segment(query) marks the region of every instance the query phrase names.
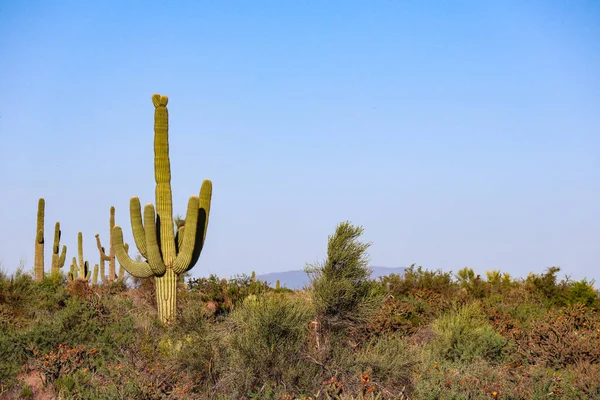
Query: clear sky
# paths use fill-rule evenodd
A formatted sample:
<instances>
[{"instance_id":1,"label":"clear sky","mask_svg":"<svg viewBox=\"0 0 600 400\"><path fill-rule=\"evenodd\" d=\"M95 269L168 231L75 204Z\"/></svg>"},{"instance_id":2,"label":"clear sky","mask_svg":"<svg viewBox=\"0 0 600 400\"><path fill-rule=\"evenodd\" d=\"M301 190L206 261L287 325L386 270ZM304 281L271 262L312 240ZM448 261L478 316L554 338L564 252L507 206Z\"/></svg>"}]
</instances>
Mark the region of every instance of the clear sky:
<instances>
[{"instance_id":1,"label":"clear sky","mask_svg":"<svg viewBox=\"0 0 600 400\"><path fill-rule=\"evenodd\" d=\"M574 278L600 278L600 1L382 1L1 1L0 8L0 259L5 270L14 271L22 260L26 269L32 268L38 197L46 198L46 270L50 268L53 223L60 220L69 259L76 254L77 232L83 231L86 260L97 264L96 232L108 243L110 205L116 206L117 222L133 246L129 216L129 197L154 202L152 93L169 95L171 166L174 212L184 214L189 196L197 194L204 178L213 180L214 194L206 245L192 276L296 270L325 257L327 237L340 221L349 220L365 228L364 240L371 241L371 265L394 267L416 263L430 269L457 270L467 265L479 273L496 268L520 277L555 265Z\"/></svg>"}]
</instances>

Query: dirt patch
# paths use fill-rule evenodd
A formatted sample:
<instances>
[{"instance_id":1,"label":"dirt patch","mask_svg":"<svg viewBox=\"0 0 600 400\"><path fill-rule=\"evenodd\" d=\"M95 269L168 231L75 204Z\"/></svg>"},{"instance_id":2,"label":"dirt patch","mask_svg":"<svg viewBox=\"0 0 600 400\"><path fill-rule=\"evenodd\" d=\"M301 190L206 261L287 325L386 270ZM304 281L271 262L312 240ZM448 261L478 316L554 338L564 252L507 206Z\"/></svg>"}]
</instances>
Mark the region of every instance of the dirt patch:
<instances>
[{"instance_id":1,"label":"dirt patch","mask_svg":"<svg viewBox=\"0 0 600 400\"><path fill-rule=\"evenodd\" d=\"M23 386L27 385L31 390L33 394L31 397L21 397L22 398L27 398L35 400L53 400L57 399L53 392L50 388L43 385L42 379L40 373L37 371L33 371L21 374L18 377L19 382L21 382ZM18 393L15 393L13 399L19 398Z\"/></svg>"}]
</instances>

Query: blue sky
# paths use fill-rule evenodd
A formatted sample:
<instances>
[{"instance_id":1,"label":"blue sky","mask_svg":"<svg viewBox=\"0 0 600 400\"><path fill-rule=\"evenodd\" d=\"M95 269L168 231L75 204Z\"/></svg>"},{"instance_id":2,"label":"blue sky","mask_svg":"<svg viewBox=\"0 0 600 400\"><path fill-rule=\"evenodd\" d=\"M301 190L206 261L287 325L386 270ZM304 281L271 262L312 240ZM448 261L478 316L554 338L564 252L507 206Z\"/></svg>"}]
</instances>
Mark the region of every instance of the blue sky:
<instances>
[{"instance_id":1,"label":"blue sky","mask_svg":"<svg viewBox=\"0 0 600 400\"><path fill-rule=\"evenodd\" d=\"M197 193L204 178L214 181L213 205L206 245L192 276L295 270L325 257L327 237L340 221L349 220L365 228L364 240L374 243L369 251L372 265L395 267L416 263L426 268L456 271L466 265L481 273L496 268L519 277L555 265L574 278L600 278L600 3L595 1L472 1L177 1L82 2L2 1L0 7L0 261L6 271L14 271L22 260L27 270L32 266L38 197L46 198L46 265L49 270L54 222L60 221L69 259L76 254L77 232L83 231L86 260L99 262L93 236L98 232L107 243L110 205L116 206L117 221L132 244L128 198L138 195L143 203L154 202L152 93L169 95L171 163L174 211L184 213L189 196Z\"/></svg>"}]
</instances>

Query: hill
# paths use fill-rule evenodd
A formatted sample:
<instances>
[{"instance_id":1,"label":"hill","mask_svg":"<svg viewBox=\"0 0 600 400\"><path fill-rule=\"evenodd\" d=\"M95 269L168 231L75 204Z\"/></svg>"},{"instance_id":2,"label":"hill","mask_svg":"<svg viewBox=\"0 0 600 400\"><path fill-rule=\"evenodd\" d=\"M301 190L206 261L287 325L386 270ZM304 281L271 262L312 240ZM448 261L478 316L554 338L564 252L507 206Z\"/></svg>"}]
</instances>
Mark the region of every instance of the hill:
<instances>
[{"instance_id":1,"label":"hill","mask_svg":"<svg viewBox=\"0 0 600 400\"><path fill-rule=\"evenodd\" d=\"M293 270L291 271L266 273L268 274L257 275L257 279L268 282L273 287L278 279L282 287L285 287L291 289L300 289L309 284L310 282L308 275L302 270ZM372 272L370 277L374 279L392 274L402 274L405 268L403 267L397 267L393 268L377 266L369 267Z\"/></svg>"}]
</instances>

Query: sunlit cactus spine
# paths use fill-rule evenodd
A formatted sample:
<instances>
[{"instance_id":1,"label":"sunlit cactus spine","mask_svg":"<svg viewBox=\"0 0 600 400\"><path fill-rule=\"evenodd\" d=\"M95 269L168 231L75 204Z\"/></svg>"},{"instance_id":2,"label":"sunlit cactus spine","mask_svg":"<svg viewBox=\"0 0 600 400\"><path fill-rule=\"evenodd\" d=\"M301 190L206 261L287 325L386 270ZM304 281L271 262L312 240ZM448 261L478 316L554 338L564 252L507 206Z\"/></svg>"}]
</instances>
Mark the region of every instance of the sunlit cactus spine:
<instances>
[{"instance_id":1,"label":"sunlit cactus spine","mask_svg":"<svg viewBox=\"0 0 600 400\"><path fill-rule=\"evenodd\" d=\"M39 282L43 280L44 276L44 224L45 202L44 198L40 198L38 202L37 219L36 236L35 243L34 264L34 268L35 280Z\"/></svg>"},{"instance_id":2,"label":"sunlit cactus spine","mask_svg":"<svg viewBox=\"0 0 600 400\"><path fill-rule=\"evenodd\" d=\"M73 277L69 276L69 279L83 279L87 281L91 278L91 272L89 268L89 264L88 261L85 261L83 255L83 243L82 232L78 232L78 253L79 263L76 257L73 257L71 269L70 273Z\"/></svg>"},{"instance_id":3,"label":"sunlit cactus spine","mask_svg":"<svg viewBox=\"0 0 600 400\"><path fill-rule=\"evenodd\" d=\"M61 268L64 266L66 259L67 246L63 244L62 251L59 254L60 246L60 240L61 236L60 223L56 222L55 226L54 235L53 247L52 262L51 272L53 275L59 273Z\"/></svg>"},{"instance_id":4,"label":"sunlit cactus spine","mask_svg":"<svg viewBox=\"0 0 600 400\"><path fill-rule=\"evenodd\" d=\"M133 261L124 249L122 229L116 225L114 229L114 245L117 258L123 267L132 275L140 278L155 277L157 306L159 318L166 324L173 322L175 314L177 281L179 276L192 268L198 260L204 243L208 221L212 191L212 184L210 180L205 180L202 185L199 196L190 196L184 225L175 233L173 215L168 137L168 97L155 94L151 97L155 108L154 119L154 151L156 190L156 208L150 203L145 206L142 214L139 198L133 197L130 201L130 211L133 236L139 252L146 261Z\"/></svg>"}]
</instances>

